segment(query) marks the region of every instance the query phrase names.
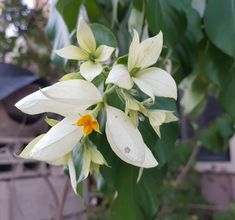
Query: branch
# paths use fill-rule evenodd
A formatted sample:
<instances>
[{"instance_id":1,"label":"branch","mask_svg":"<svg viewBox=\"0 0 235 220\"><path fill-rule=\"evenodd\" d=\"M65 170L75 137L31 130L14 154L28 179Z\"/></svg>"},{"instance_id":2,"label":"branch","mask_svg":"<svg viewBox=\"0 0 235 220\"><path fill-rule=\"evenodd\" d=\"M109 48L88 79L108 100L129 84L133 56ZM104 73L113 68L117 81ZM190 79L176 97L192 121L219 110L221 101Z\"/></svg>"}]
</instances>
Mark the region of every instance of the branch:
<instances>
[{"instance_id":1,"label":"branch","mask_svg":"<svg viewBox=\"0 0 235 220\"><path fill-rule=\"evenodd\" d=\"M61 220L63 215L64 209L65 204L68 192L70 180L71 179L67 178L65 184L63 192L61 201L57 211L55 214L55 216L54 220Z\"/></svg>"},{"instance_id":2,"label":"branch","mask_svg":"<svg viewBox=\"0 0 235 220\"><path fill-rule=\"evenodd\" d=\"M176 182L176 186L180 185L185 177L188 173L192 167L194 163L196 157L198 153L200 148L199 145L196 144L194 147L192 152L189 158L189 159L183 168L178 176L177 175Z\"/></svg>"}]
</instances>

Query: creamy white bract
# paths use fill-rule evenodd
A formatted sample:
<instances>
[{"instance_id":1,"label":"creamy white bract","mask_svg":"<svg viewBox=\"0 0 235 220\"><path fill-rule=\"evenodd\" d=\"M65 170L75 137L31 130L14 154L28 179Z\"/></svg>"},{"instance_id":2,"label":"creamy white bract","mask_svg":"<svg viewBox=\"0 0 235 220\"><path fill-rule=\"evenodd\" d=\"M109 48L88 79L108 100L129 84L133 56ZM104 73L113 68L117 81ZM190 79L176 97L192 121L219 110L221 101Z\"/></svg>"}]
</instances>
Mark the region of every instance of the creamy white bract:
<instances>
[{"instance_id":1,"label":"creamy white bract","mask_svg":"<svg viewBox=\"0 0 235 220\"><path fill-rule=\"evenodd\" d=\"M108 60L115 49L115 48L105 45L100 45L97 49L95 38L89 26L81 19L78 26L77 31L77 39L79 46L79 47L73 45L69 45L63 48L56 51L58 55L67 59L72 59L76 60L85 61L81 64L80 69L81 75L87 80L91 81L92 80L98 75L102 72L103 68L101 64L103 62Z\"/></svg>"},{"instance_id":2,"label":"creamy white bract","mask_svg":"<svg viewBox=\"0 0 235 220\"><path fill-rule=\"evenodd\" d=\"M101 109L104 109L106 113L105 130L106 137L113 151L119 158L128 163L143 168L157 167L158 163L150 150L144 141L142 135L138 129L139 114L141 114L149 119L149 123L160 137L160 127L162 124L177 120L173 112L165 110L152 109L146 105L154 101L155 96L159 96L168 97L176 99L177 95L176 86L174 81L170 74L161 69L154 67L149 67L157 61L160 54L162 46L162 32L156 36L139 43L138 34L134 31L134 37L129 50L129 56L127 66L123 65L115 65L111 68L109 73L105 82L104 91L100 91L91 81L100 74L103 70L102 62L109 59L114 49L105 45L100 46L96 49L96 42L93 34L89 26L81 19L77 31L77 37L80 48L70 45L56 52L66 58L85 61L80 65L80 71L84 79L76 79L76 74L71 74L67 77L63 77L64 80L42 89L31 94L16 103L16 107L27 114L37 114L49 112L58 114L64 117L61 121L47 119L46 121L53 127L45 134L40 135L29 143L19 156L26 159L33 159L43 161L53 165L68 165L72 185L75 192L77 184L80 181L87 178L88 174L94 172L99 173L99 168L102 164L108 166L106 160L90 138L91 132L98 132L103 135L100 131L100 125L97 117ZM125 112L121 109L110 105L107 101L107 97L114 92L118 93L125 105ZM151 100L138 101L131 94L130 90L133 86L135 82L140 90L150 96ZM81 163L81 171L79 176L76 176L76 167L74 164L74 157L79 156Z\"/></svg>"}]
</instances>

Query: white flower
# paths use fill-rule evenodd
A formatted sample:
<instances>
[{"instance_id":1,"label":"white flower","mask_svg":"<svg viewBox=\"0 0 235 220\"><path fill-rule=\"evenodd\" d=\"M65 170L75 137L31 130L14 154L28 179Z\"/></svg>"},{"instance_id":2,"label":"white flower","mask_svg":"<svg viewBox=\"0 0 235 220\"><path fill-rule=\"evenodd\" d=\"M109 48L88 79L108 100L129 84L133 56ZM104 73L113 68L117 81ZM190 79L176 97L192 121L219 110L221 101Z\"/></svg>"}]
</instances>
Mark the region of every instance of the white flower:
<instances>
[{"instance_id":1,"label":"white flower","mask_svg":"<svg viewBox=\"0 0 235 220\"><path fill-rule=\"evenodd\" d=\"M85 109L92 105L96 104L102 101L101 95L98 89L92 84L84 80L70 80L59 82L40 91L35 92L16 103L16 107L25 112L31 114L36 114L46 112L50 112L57 113L66 117L54 126L44 135L39 137L25 149L26 157L22 151L21 157L39 160L52 164L60 165L68 163L71 174L75 174L73 165L72 158L68 157L67 156L79 142L83 135L98 129L95 119L89 121L85 120L84 124L80 121L87 116L83 114ZM70 179L74 182L74 177ZM76 185L72 182L73 187ZM83 125L85 129L81 129Z\"/></svg>"},{"instance_id":2,"label":"white flower","mask_svg":"<svg viewBox=\"0 0 235 220\"><path fill-rule=\"evenodd\" d=\"M68 164L71 173L70 176L75 175L75 169L73 165L72 157L68 156L77 145L82 137L88 135L94 130L99 132L99 124L87 108L102 101L102 97L98 89L91 83L87 81L78 79L59 82L51 86L47 87L28 96L16 103L16 107L24 112L32 114L36 114L44 112L51 112L60 114L66 118L57 123L44 135L34 141L22 152L21 156L27 159L34 159L44 161L48 163L57 165ZM144 142L139 130L132 124L129 118L120 110L110 106L106 106L107 117L106 126L106 135L112 149L122 160L133 165L146 168L157 166L157 162L149 149ZM84 161L82 173L83 178L87 176L87 170L97 170L97 165L104 164L104 159L97 150L93 149L88 151L84 154ZM74 190L76 187L76 176L71 179ZM24 152L27 152L26 156Z\"/></svg>"},{"instance_id":3,"label":"white flower","mask_svg":"<svg viewBox=\"0 0 235 220\"><path fill-rule=\"evenodd\" d=\"M86 79L90 81L91 81L102 72L103 68L101 64L101 62L107 61L108 60L115 49L115 48L104 45L100 45L97 49L96 42L96 41L91 29L90 28L81 18L77 29L77 40L80 47L69 45L63 48L56 51L56 53L60 56L65 58L70 59L85 61L80 67L80 71L82 76Z\"/></svg>"},{"instance_id":4,"label":"white flower","mask_svg":"<svg viewBox=\"0 0 235 220\"><path fill-rule=\"evenodd\" d=\"M165 71L159 68L153 67L149 67L156 62L160 54L162 49L163 39L161 31L158 35L151 38L149 38L140 43L138 33L134 30L134 36L131 44L129 50L128 63L128 67L121 64L114 65L107 78L106 83L112 83L117 85L121 88L127 89L127 90L131 89L134 84L135 83L142 91L148 95L154 100L155 96L169 97L172 98L177 99L177 90L175 82L171 75Z\"/></svg>"}]
</instances>

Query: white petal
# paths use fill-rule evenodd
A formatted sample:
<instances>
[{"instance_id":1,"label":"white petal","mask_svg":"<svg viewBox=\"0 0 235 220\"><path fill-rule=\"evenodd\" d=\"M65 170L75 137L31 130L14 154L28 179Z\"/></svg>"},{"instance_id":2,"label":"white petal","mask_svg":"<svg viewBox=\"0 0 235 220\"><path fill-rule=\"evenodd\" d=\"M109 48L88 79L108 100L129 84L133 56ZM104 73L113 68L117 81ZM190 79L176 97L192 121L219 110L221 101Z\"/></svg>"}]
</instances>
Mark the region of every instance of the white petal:
<instances>
[{"instance_id":1,"label":"white petal","mask_svg":"<svg viewBox=\"0 0 235 220\"><path fill-rule=\"evenodd\" d=\"M91 83L85 80L73 79L75 80L68 80L59 82L51 86L47 87L42 90L43 94L47 96L47 97L57 101L66 103L79 106L90 106L94 104L96 104L102 101L102 97L98 89Z\"/></svg>"},{"instance_id":2,"label":"white petal","mask_svg":"<svg viewBox=\"0 0 235 220\"><path fill-rule=\"evenodd\" d=\"M18 157L25 159L31 159L31 160L33 159L31 155L31 152L32 150L35 146L42 138L46 134L42 134L32 140L24 149L20 154ZM52 165L58 166L60 165L64 165L65 163L65 158L63 157L61 158L60 158L54 161L50 161L40 160L41 161L46 162Z\"/></svg>"},{"instance_id":3,"label":"white petal","mask_svg":"<svg viewBox=\"0 0 235 220\"><path fill-rule=\"evenodd\" d=\"M115 48L104 45L102 45L98 47L95 53L96 58L97 56L96 61L98 61L102 62L108 60L111 56L111 55L115 49Z\"/></svg>"},{"instance_id":4,"label":"white petal","mask_svg":"<svg viewBox=\"0 0 235 220\"><path fill-rule=\"evenodd\" d=\"M97 164L102 165L105 163L104 157L103 156L97 148L93 147L94 148L90 149L91 153L91 160L92 162Z\"/></svg>"},{"instance_id":5,"label":"white petal","mask_svg":"<svg viewBox=\"0 0 235 220\"><path fill-rule=\"evenodd\" d=\"M88 177L90 169L91 159L91 151L86 149L84 149L83 159L82 172L83 175L82 178L85 179Z\"/></svg>"},{"instance_id":6,"label":"white petal","mask_svg":"<svg viewBox=\"0 0 235 220\"><path fill-rule=\"evenodd\" d=\"M169 112L171 111L167 112L166 113L166 118L164 123L170 123L168 122L178 121L179 119L172 113L174 112Z\"/></svg>"},{"instance_id":7,"label":"white petal","mask_svg":"<svg viewBox=\"0 0 235 220\"><path fill-rule=\"evenodd\" d=\"M166 118L166 116L165 112L156 110L152 110L154 111L149 111L148 117L149 115L149 121L152 127L158 136L161 137L160 131L160 127L164 122Z\"/></svg>"},{"instance_id":8,"label":"white petal","mask_svg":"<svg viewBox=\"0 0 235 220\"><path fill-rule=\"evenodd\" d=\"M83 49L90 53L94 53L96 49L96 43L95 38L92 32L92 31L89 26L85 23L83 19L80 19L80 21L77 30L77 39L80 46Z\"/></svg>"},{"instance_id":9,"label":"white petal","mask_svg":"<svg viewBox=\"0 0 235 220\"><path fill-rule=\"evenodd\" d=\"M131 43L129 48L128 63L128 70L130 71L135 67L136 67L138 59L139 49L140 45L139 42L139 38L138 34L135 29L134 32L134 34L133 39Z\"/></svg>"},{"instance_id":10,"label":"white petal","mask_svg":"<svg viewBox=\"0 0 235 220\"><path fill-rule=\"evenodd\" d=\"M128 90L132 88L134 83L127 69L124 65L119 64L114 66L113 67L108 76L106 80L106 83L112 83L122 88L128 89Z\"/></svg>"},{"instance_id":11,"label":"white petal","mask_svg":"<svg viewBox=\"0 0 235 220\"><path fill-rule=\"evenodd\" d=\"M158 124L167 123L173 122L174 121L178 121L178 119L173 113L173 111L166 110L162 110L158 109L159 110L150 110L149 113L149 117L151 117L155 120L158 121Z\"/></svg>"},{"instance_id":12,"label":"white petal","mask_svg":"<svg viewBox=\"0 0 235 220\"><path fill-rule=\"evenodd\" d=\"M159 33L159 34L151 38L149 38L140 43L138 56L138 60L135 67L139 67L142 69L150 66L156 63L157 59L158 59L162 49L163 43L163 39L162 32Z\"/></svg>"},{"instance_id":13,"label":"white petal","mask_svg":"<svg viewBox=\"0 0 235 220\"><path fill-rule=\"evenodd\" d=\"M37 91L25 97L16 103L15 106L23 112L24 112L31 115L38 114L46 112L50 112L58 114L63 116L67 116L84 111L90 105L73 105L60 102L50 99L44 95L43 95L41 91Z\"/></svg>"},{"instance_id":14,"label":"white petal","mask_svg":"<svg viewBox=\"0 0 235 220\"><path fill-rule=\"evenodd\" d=\"M173 78L170 74L163 70L159 68L152 67L141 71L134 77L133 78L134 81L141 90L152 98L154 99L154 96L159 96L172 98L177 99L177 89L176 84Z\"/></svg>"},{"instance_id":15,"label":"white petal","mask_svg":"<svg viewBox=\"0 0 235 220\"><path fill-rule=\"evenodd\" d=\"M57 55L58 55L62 57L67 59L78 60L85 60L89 58L89 56L86 52L81 49L77 47L72 45L69 45L61 49L55 51Z\"/></svg>"},{"instance_id":16,"label":"white petal","mask_svg":"<svg viewBox=\"0 0 235 220\"><path fill-rule=\"evenodd\" d=\"M30 155L30 154L32 150L35 146L42 138L45 134L42 134L32 140L23 150L18 156L18 157L26 159L32 159Z\"/></svg>"},{"instance_id":17,"label":"white petal","mask_svg":"<svg viewBox=\"0 0 235 220\"><path fill-rule=\"evenodd\" d=\"M152 120L153 124L155 124L159 126L165 122L166 116L166 112L163 110L150 110L148 113L149 119L151 123Z\"/></svg>"},{"instance_id":18,"label":"white petal","mask_svg":"<svg viewBox=\"0 0 235 220\"><path fill-rule=\"evenodd\" d=\"M58 166L62 166L66 164L66 160L65 157L61 157L61 158L56 159L58 160L50 161L43 161L51 165Z\"/></svg>"},{"instance_id":19,"label":"white petal","mask_svg":"<svg viewBox=\"0 0 235 220\"><path fill-rule=\"evenodd\" d=\"M57 160L61 158L71 151L76 145L79 141L83 135L83 132L81 127L74 125L79 116L75 116L71 116L64 119L49 130L45 136L38 142L32 150L30 156L35 159L40 160L49 161L53 161Z\"/></svg>"},{"instance_id":20,"label":"white petal","mask_svg":"<svg viewBox=\"0 0 235 220\"><path fill-rule=\"evenodd\" d=\"M146 168L150 168L155 167L159 164L158 163L157 161L148 147L145 147L145 159L143 163L141 164L136 164L136 166Z\"/></svg>"},{"instance_id":21,"label":"white petal","mask_svg":"<svg viewBox=\"0 0 235 220\"><path fill-rule=\"evenodd\" d=\"M72 154L70 154L68 160L68 164L70 179L72 187L75 193L77 194L77 189L76 191L77 183L76 176L76 172L72 156Z\"/></svg>"},{"instance_id":22,"label":"white petal","mask_svg":"<svg viewBox=\"0 0 235 220\"><path fill-rule=\"evenodd\" d=\"M141 167L153 167L157 165L157 163L151 152L145 144L141 135L138 129L132 124L130 120L125 114L125 113L120 110L110 106L105 107L107 111L106 132L107 138L110 145L113 151L124 161L133 165Z\"/></svg>"},{"instance_id":23,"label":"white petal","mask_svg":"<svg viewBox=\"0 0 235 220\"><path fill-rule=\"evenodd\" d=\"M86 80L91 81L102 72L102 68L103 69L101 64L100 63L96 63L91 61L87 61L85 62L80 66L80 70L81 74Z\"/></svg>"}]
</instances>

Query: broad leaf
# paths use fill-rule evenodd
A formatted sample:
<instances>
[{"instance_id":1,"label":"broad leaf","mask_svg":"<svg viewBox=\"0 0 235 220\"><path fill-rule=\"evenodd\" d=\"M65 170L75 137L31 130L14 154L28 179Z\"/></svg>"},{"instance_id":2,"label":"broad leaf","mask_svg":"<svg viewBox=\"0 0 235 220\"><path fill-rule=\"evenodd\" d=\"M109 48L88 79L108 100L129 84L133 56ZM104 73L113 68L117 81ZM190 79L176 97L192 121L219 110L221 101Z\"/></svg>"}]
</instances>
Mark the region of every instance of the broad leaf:
<instances>
[{"instance_id":1,"label":"broad leaf","mask_svg":"<svg viewBox=\"0 0 235 220\"><path fill-rule=\"evenodd\" d=\"M64 20L68 28L69 32L76 28L77 23L80 9L81 4L82 4L86 1L84 0L58 0L56 6L57 9L60 13Z\"/></svg>"},{"instance_id":2,"label":"broad leaf","mask_svg":"<svg viewBox=\"0 0 235 220\"><path fill-rule=\"evenodd\" d=\"M117 47L117 41L115 36L110 29L109 29L103 25L99 24L91 24L91 26L90 26L94 34L97 44L98 45L102 45L102 44L113 47Z\"/></svg>"},{"instance_id":3,"label":"broad leaf","mask_svg":"<svg viewBox=\"0 0 235 220\"><path fill-rule=\"evenodd\" d=\"M234 42L235 36L235 0L223 0L225 1L217 0L209 0L206 8L204 22L205 20L205 29L208 36L212 43L222 50L225 53L235 58L235 46ZM225 15L222 17L220 16Z\"/></svg>"}]
</instances>

